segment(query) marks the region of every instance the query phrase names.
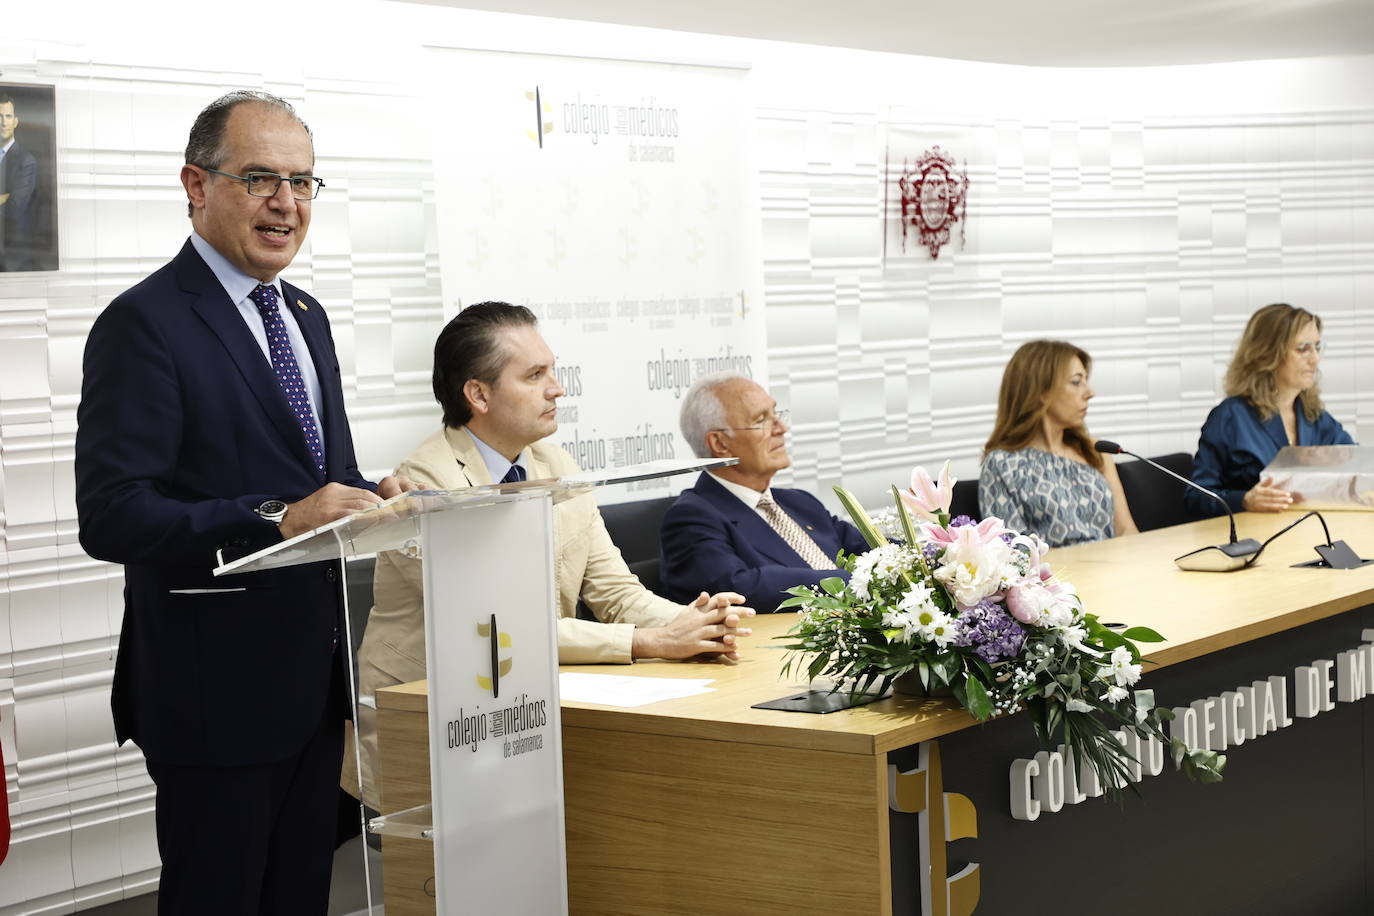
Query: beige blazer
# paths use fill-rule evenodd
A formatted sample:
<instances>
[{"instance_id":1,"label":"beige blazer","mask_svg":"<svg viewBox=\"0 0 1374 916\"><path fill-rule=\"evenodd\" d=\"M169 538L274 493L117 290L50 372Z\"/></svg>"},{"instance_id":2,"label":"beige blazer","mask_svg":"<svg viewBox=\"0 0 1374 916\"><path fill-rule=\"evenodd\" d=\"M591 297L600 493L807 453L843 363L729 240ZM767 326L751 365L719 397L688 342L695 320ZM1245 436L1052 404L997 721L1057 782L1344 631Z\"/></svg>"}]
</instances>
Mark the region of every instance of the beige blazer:
<instances>
[{"instance_id":1,"label":"beige blazer","mask_svg":"<svg viewBox=\"0 0 1374 916\"><path fill-rule=\"evenodd\" d=\"M594 499L589 494L559 503L554 510L556 558L555 573L559 606L558 643L560 664L629 663L635 626L662 626L677 616L684 607L650 593L628 569L620 553L610 539ZM358 654L359 693L366 698L380 688L426 678L421 561L389 550L378 554L374 583L374 602ZM429 437L395 469L426 489L454 489L491 484L488 471L467 428L444 428ZM530 480L581 473L572 456L551 442L537 442L523 452ZM365 796L371 806L380 810L371 775L375 771L376 739L372 709L360 708ZM357 793L351 754L345 754L344 789ZM576 619L576 607L579 596L601 622Z\"/></svg>"}]
</instances>

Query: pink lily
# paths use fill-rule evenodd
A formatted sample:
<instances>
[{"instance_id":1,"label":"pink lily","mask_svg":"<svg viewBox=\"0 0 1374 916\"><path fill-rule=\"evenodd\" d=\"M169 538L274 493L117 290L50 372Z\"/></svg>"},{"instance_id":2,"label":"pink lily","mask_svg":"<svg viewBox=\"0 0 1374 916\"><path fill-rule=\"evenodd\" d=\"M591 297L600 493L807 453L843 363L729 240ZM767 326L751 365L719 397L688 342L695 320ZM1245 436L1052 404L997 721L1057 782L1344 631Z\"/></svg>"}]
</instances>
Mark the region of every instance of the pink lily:
<instances>
[{"instance_id":1,"label":"pink lily","mask_svg":"<svg viewBox=\"0 0 1374 916\"><path fill-rule=\"evenodd\" d=\"M900 494L903 501L909 508L925 519L934 520L938 514L948 514L953 494L953 486L956 479L950 476L950 461L946 462L940 473L938 485L930 476L922 466L913 469L910 489Z\"/></svg>"},{"instance_id":2,"label":"pink lily","mask_svg":"<svg viewBox=\"0 0 1374 916\"><path fill-rule=\"evenodd\" d=\"M965 536L975 543L986 544L998 538L1007 531L1001 520L993 516L989 516L976 525L972 525L956 528L946 528L934 523L927 523L922 526L923 532L930 541L936 544L947 546L958 541L962 532L967 532Z\"/></svg>"}]
</instances>

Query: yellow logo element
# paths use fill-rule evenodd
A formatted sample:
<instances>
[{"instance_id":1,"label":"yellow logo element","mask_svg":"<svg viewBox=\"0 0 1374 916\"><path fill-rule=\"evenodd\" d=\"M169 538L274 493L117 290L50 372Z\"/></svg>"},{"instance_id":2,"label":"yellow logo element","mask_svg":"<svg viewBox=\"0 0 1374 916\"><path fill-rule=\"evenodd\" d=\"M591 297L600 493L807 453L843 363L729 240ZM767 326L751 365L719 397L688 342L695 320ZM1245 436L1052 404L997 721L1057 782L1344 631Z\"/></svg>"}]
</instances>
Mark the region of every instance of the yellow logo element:
<instances>
[{"instance_id":1,"label":"yellow logo element","mask_svg":"<svg viewBox=\"0 0 1374 916\"><path fill-rule=\"evenodd\" d=\"M971 916L980 900L980 876L978 863L970 863L953 876L947 876L947 844L960 839L978 837L976 810L970 798L961 794L944 792L941 759L937 741L929 740L919 746L919 767L902 773L895 766L889 765L889 807L894 811L918 815L919 822L922 912L934 916Z\"/></svg>"},{"instance_id":2,"label":"yellow logo element","mask_svg":"<svg viewBox=\"0 0 1374 916\"><path fill-rule=\"evenodd\" d=\"M510 635L497 629L495 614L492 614L489 623L477 623L477 636L489 639L492 670L491 676L476 675L476 682L480 688L491 691L494 697L499 697L500 678L509 674L513 667L513 658L499 658L499 650L512 648L512 641Z\"/></svg>"},{"instance_id":3,"label":"yellow logo element","mask_svg":"<svg viewBox=\"0 0 1374 916\"><path fill-rule=\"evenodd\" d=\"M525 92L526 99L534 103L536 118L536 131L526 131L527 137L531 140L537 141L541 150L543 146L543 137L554 130L554 125L553 121L545 121L544 116L552 114L552 106L542 100L539 89L537 85L534 90Z\"/></svg>"},{"instance_id":4,"label":"yellow logo element","mask_svg":"<svg viewBox=\"0 0 1374 916\"><path fill-rule=\"evenodd\" d=\"M303 301L298 299L295 304L303 311L307 311L308 307Z\"/></svg>"}]
</instances>

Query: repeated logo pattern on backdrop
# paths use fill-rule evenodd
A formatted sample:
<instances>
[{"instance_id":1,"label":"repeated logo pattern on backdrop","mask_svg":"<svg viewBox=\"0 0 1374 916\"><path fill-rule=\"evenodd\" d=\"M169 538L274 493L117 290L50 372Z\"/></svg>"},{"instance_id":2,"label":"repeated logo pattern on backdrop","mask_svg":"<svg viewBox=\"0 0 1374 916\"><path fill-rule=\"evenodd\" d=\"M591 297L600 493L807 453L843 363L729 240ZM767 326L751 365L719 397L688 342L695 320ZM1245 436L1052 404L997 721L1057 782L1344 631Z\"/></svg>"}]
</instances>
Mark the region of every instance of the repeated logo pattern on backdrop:
<instances>
[{"instance_id":1,"label":"repeated logo pattern on backdrop","mask_svg":"<svg viewBox=\"0 0 1374 916\"><path fill-rule=\"evenodd\" d=\"M557 441L588 471L615 469L654 460L689 458L693 454L677 428L681 399L693 380L727 369L760 379L766 377L758 269L754 178L737 152L748 145L747 109L741 104L743 74L729 69L682 67L482 52L436 51L437 86L469 73L474 88L467 120L491 125L488 143L461 142L459 123L435 125L436 184L441 248L454 254L441 262L447 316L469 303L494 299L528 306L557 357L556 373L567 394L559 400ZM604 494L611 499L665 496L692 482L689 478L637 482Z\"/></svg>"}]
</instances>

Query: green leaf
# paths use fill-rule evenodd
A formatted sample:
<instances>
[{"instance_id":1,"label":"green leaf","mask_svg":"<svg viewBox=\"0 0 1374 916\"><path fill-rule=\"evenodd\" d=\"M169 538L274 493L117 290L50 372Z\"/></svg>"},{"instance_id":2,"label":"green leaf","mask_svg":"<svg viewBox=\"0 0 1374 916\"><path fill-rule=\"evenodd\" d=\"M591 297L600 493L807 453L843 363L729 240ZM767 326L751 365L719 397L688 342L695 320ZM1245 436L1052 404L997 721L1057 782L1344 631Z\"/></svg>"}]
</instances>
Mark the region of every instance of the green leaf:
<instances>
[{"instance_id":1,"label":"green leaf","mask_svg":"<svg viewBox=\"0 0 1374 916\"><path fill-rule=\"evenodd\" d=\"M826 591L829 595L837 597L843 593L846 586L845 580L839 577L829 577L822 579L819 583L820 587Z\"/></svg>"},{"instance_id":2,"label":"green leaf","mask_svg":"<svg viewBox=\"0 0 1374 916\"><path fill-rule=\"evenodd\" d=\"M938 676L943 684L952 684L961 667L959 656L953 653L946 652L939 655L931 662L931 670Z\"/></svg>"},{"instance_id":3,"label":"green leaf","mask_svg":"<svg viewBox=\"0 0 1374 916\"><path fill-rule=\"evenodd\" d=\"M963 685L966 697L965 706L975 719L985 720L991 716L993 709L993 703L984 685L976 678L965 678Z\"/></svg>"},{"instance_id":4,"label":"green leaf","mask_svg":"<svg viewBox=\"0 0 1374 916\"><path fill-rule=\"evenodd\" d=\"M1113 631L1104 629L1102 633L1097 636L1098 640L1104 648L1108 650L1127 645L1127 641L1124 636Z\"/></svg>"},{"instance_id":5,"label":"green leaf","mask_svg":"<svg viewBox=\"0 0 1374 916\"><path fill-rule=\"evenodd\" d=\"M842 504L850 516L853 523L873 549L889 543L887 539L875 526L862 506L854 495L842 487L837 486L833 489Z\"/></svg>"},{"instance_id":6,"label":"green leaf","mask_svg":"<svg viewBox=\"0 0 1374 916\"><path fill-rule=\"evenodd\" d=\"M787 608L804 606L811 600L810 596L799 596L791 598L785 600L778 605L778 610L788 609Z\"/></svg>"},{"instance_id":7,"label":"green leaf","mask_svg":"<svg viewBox=\"0 0 1374 916\"><path fill-rule=\"evenodd\" d=\"M908 510L901 496L899 488L893 484L892 489L898 515L907 544L913 547L917 546L917 534Z\"/></svg>"},{"instance_id":8,"label":"green leaf","mask_svg":"<svg viewBox=\"0 0 1374 916\"><path fill-rule=\"evenodd\" d=\"M1136 626L1123 631L1120 635L1126 639L1142 642L1162 642L1165 638L1156 631L1148 627L1140 626Z\"/></svg>"}]
</instances>

